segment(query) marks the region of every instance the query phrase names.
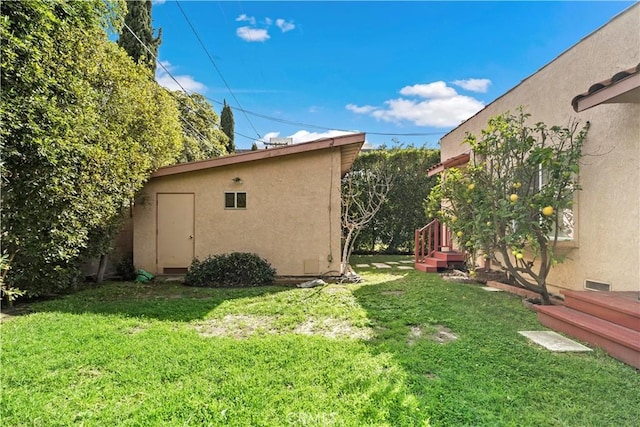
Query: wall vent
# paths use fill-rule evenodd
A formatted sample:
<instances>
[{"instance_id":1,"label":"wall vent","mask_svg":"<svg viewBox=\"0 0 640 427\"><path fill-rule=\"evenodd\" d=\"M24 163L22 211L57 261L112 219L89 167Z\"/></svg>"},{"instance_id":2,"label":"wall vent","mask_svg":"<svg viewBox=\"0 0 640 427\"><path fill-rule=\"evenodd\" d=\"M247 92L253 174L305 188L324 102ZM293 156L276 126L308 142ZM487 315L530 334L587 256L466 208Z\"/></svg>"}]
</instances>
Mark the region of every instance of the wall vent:
<instances>
[{"instance_id":1,"label":"wall vent","mask_svg":"<svg viewBox=\"0 0 640 427\"><path fill-rule=\"evenodd\" d=\"M610 291L611 287L611 285L607 283L591 280L586 279L588 280L585 280L585 288L590 290L603 291Z\"/></svg>"},{"instance_id":2,"label":"wall vent","mask_svg":"<svg viewBox=\"0 0 640 427\"><path fill-rule=\"evenodd\" d=\"M163 274L185 274L188 272L188 268L187 267L179 268L170 268L166 267L164 268L163 269Z\"/></svg>"}]
</instances>

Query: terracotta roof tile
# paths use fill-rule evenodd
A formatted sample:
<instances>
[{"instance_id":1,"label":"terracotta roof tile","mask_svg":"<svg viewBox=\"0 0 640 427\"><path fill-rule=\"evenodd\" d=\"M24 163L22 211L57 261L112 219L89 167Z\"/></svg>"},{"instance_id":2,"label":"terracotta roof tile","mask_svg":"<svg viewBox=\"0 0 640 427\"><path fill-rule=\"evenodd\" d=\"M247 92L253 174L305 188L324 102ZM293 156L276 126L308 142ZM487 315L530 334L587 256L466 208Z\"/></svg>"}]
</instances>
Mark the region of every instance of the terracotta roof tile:
<instances>
[{"instance_id":1,"label":"terracotta roof tile","mask_svg":"<svg viewBox=\"0 0 640 427\"><path fill-rule=\"evenodd\" d=\"M572 99L572 105L575 111L578 112L578 102L582 99L591 95L599 91L607 88L619 82L620 81L636 74L640 74L640 63L634 67L618 72L608 79L592 84L589 88L587 92L580 94L576 96Z\"/></svg>"}]
</instances>

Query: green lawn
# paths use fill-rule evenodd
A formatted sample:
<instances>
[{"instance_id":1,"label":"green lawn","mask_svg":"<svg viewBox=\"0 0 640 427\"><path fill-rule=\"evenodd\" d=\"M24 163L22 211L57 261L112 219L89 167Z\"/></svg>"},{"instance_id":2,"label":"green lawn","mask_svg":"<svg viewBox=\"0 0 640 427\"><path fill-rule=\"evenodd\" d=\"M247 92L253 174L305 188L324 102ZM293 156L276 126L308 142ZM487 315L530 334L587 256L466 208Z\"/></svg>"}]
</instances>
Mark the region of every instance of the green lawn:
<instances>
[{"instance_id":1,"label":"green lawn","mask_svg":"<svg viewBox=\"0 0 640 427\"><path fill-rule=\"evenodd\" d=\"M1 325L2 426L38 425L133 426L159 425L304 426L467 426L632 426L640 419L640 374L597 350L588 354L553 354L530 343L516 331L543 329L516 296L484 292L478 286L445 282L437 275L395 269L382 270L360 269L365 283L306 289L279 287L216 290L184 287L174 283L110 283L58 299L31 305L32 313L10 319ZM352 264L392 260L357 257ZM459 337L449 342L447 332Z\"/></svg>"}]
</instances>

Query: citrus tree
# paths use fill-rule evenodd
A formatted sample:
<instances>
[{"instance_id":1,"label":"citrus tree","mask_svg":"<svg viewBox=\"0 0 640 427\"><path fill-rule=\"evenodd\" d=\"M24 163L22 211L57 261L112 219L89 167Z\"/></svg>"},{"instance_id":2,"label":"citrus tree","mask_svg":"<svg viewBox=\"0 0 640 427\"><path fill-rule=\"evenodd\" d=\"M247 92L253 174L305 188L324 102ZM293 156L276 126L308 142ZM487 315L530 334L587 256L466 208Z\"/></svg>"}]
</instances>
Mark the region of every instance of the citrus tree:
<instances>
[{"instance_id":1,"label":"citrus tree","mask_svg":"<svg viewBox=\"0 0 640 427\"><path fill-rule=\"evenodd\" d=\"M521 107L516 115L506 113L490 119L487 127L479 137L468 134L464 142L471 149L472 155L469 163L465 169L450 168L444 173L430 194L428 201L428 213L448 225L458 239L458 244L472 254L472 261L480 254L508 273L520 286L540 294L543 303L550 304L547 286L547 277L552 267L563 260L556 250L558 242L564 238L571 238L573 230L572 213L575 192L579 190L578 174L583 145L588 129L588 123L582 127L574 122L565 127L548 127L544 123L526 124L530 116Z\"/></svg>"}]
</instances>

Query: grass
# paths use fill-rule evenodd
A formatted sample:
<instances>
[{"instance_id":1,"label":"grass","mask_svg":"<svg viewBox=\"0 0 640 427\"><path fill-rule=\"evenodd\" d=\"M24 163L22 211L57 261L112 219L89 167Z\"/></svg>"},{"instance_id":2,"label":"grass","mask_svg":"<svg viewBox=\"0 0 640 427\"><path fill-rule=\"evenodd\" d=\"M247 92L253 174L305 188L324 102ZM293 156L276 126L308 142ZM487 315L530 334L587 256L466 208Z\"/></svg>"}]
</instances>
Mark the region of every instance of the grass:
<instances>
[{"instance_id":1,"label":"grass","mask_svg":"<svg viewBox=\"0 0 640 427\"><path fill-rule=\"evenodd\" d=\"M483 292L478 286L445 282L437 275L394 269L360 268L366 283L306 289L275 287L243 289L200 289L169 283L140 284L111 283L58 299L32 304L32 313L5 321L1 326L2 426L102 425L361 426L480 426L619 426L634 425L640 417L640 374L598 350L587 354L554 354L530 343L516 331L542 329L531 311L512 295ZM391 260L357 257L352 264ZM446 331L458 336L453 341Z\"/></svg>"}]
</instances>

